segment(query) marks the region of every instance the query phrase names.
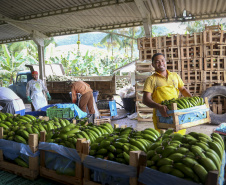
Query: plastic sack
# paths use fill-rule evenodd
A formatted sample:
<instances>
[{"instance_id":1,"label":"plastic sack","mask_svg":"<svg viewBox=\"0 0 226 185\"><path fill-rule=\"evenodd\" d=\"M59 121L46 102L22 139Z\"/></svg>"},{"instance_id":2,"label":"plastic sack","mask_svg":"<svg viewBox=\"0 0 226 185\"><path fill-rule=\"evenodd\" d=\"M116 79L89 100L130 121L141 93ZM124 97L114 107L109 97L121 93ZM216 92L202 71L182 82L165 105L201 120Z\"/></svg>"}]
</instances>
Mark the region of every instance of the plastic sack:
<instances>
[{"instance_id":1,"label":"plastic sack","mask_svg":"<svg viewBox=\"0 0 226 185\"><path fill-rule=\"evenodd\" d=\"M97 107L96 101L95 100L93 96L93 105L95 112L95 117L100 117L100 115L99 111Z\"/></svg>"},{"instance_id":2,"label":"plastic sack","mask_svg":"<svg viewBox=\"0 0 226 185\"><path fill-rule=\"evenodd\" d=\"M179 124L185 124L183 123L193 122L198 120L205 119L207 117L206 112L209 111L209 108L206 107L206 105L200 105L202 106L198 106L190 108L179 110L170 110L166 112L169 114L179 112L177 113L184 112L187 114L180 115L178 116L179 120ZM159 116L159 122L162 123L173 124L173 118L172 116L166 117L162 117L160 112L157 109L157 116Z\"/></svg>"},{"instance_id":3,"label":"plastic sack","mask_svg":"<svg viewBox=\"0 0 226 185\"><path fill-rule=\"evenodd\" d=\"M73 103L69 104L56 104L57 108L72 108L70 109L74 111L74 115L75 117L78 116L80 120L82 118L83 118L87 116L87 113L82 111L76 104L71 104Z\"/></svg>"},{"instance_id":4,"label":"plastic sack","mask_svg":"<svg viewBox=\"0 0 226 185\"><path fill-rule=\"evenodd\" d=\"M109 101L109 106L111 114L111 116L117 116L117 113L116 102L114 99L113 101Z\"/></svg>"},{"instance_id":5,"label":"plastic sack","mask_svg":"<svg viewBox=\"0 0 226 185\"><path fill-rule=\"evenodd\" d=\"M119 185L124 185L128 184L129 185L129 178L132 177L136 177L136 169L135 167L115 162L97 158L95 158L91 156L86 156L86 157L83 162L84 167L86 167L94 171L94 176L93 174L94 181L101 181L102 184Z\"/></svg>"},{"instance_id":6,"label":"plastic sack","mask_svg":"<svg viewBox=\"0 0 226 185\"><path fill-rule=\"evenodd\" d=\"M6 158L11 160L15 160L16 158L20 156L22 159L28 163L29 156L30 157L35 157L40 155L40 152L38 151L34 153L31 150L29 146L22 143L19 143L12 141L1 139L0 140L0 149L3 150L3 153Z\"/></svg>"},{"instance_id":7,"label":"plastic sack","mask_svg":"<svg viewBox=\"0 0 226 185\"><path fill-rule=\"evenodd\" d=\"M48 169L56 171L59 174L63 174L73 176L75 176L75 172L76 166L74 161L68 158L56 153L49 152L45 152L45 165Z\"/></svg>"},{"instance_id":8,"label":"plastic sack","mask_svg":"<svg viewBox=\"0 0 226 185\"><path fill-rule=\"evenodd\" d=\"M52 150L69 159L75 162L81 163L81 159L76 149L65 147L61 145L59 145L55 143L40 142L39 145L39 150Z\"/></svg>"},{"instance_id":9,"label":"plastic sack","mask_svg":"<svg viewBox=\"0 0 226 185\"><path fill-rule=\"evenodd\" d=\"M220 169L220 174L218 178L218 183L219 185L223 185L225 180L224 181L225 167L225 161L226 163L225 156L225 150L223 154L222 163Z\"/></svg>"},{"instance_id":10,"label":"plastic sack","mask_svg":"<svg viewBox=\"0 0 226 185\"><path fill-rule=\"evenodd\" d=\"M221 123L220 126L215 129L217 131L221 132L226 133L226 123Z\"/></svg>"},{"instance_id":11,"label":"plastic sack","mask_svg":"<svg viewBox=\"0 0 226 185\"><path fill-rule=\"evenodd\" d=\"M135 98L136 96L135 92L135 88L132 86L127 86L123 88L122 88L119 93L119 94L121 98Z\"/></svg>"},{"instance_id":12,"label":"plastic sack","mask_svg":"<svg viewBox=\"0 0 226 185\"><path fill-rule=\"evenodd\" d=\"M55 144L57 143L52 143L40 142L39 145L39 149L42 150L51 150L57 152L57 153L50 152L46 151L45 154L45 164L48 169L55 170L57 173L62 174L73 176L75 176L75 169L76 167L75 162L80 164L81 163L81 159L79 155L78 154L76 149L68 148L61 145Z\"/></svg>"},{"instance_id":13,"label":"plastic sack","mask_svg":"<svg viewBox=\"0 0 226 185\"><path fill-rule=\"evenodd\" d=\"M143 172L139 174L138 182L140 182L146 185L197 185L199 184L191 181L189 181L185 180L169 174L163 173L159 171L151 169L146 167Z\"/></svg>"}]
</instances>

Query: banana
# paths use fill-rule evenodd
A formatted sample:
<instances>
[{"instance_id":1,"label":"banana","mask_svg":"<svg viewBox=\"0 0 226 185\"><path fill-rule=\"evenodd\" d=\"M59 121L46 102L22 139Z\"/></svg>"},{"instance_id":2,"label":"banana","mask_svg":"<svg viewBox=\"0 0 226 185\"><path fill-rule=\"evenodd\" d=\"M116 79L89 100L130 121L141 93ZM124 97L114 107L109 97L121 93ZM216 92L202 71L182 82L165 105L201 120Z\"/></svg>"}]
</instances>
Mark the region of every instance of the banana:
<instances>
[{"instance_id":1,"label":"banana","mask_svg":"<svg viewBox=\"0 0 226 185\"><path fill-rule=\"evenodd\" d=\"M109 145L107 149L111 152L115 152L116 150L115 146L111 145ZM126 147L124 144L123 148Z\"/></svg>"},{"instance_id":2,"label":"banana","mask_svg":"<svg viewBox=\"0 0 226 185\"><path fill-rule=\"evenodd\" d=\"M196 156L205 157L205 154L203 152L202 148L201 148L198 146L192 145L190 150L191 150L192 153Z\"/></svg>"},{"instance_id":3,"label":"banana","mask_svg":"<svg viewBox=\"0 0 226 185\"><path fill-rule=\"evenodd\" d=\"M172 140L176 140L181 142L184 137L182 134L178 133L175 133L171 135Z\"/></svg>"},{"instance_id":4,"label":"banana","mask_svg":"<svg viewBox=\"0 0 226 185\"><path fill-rule=\"evenodd\" d=\"M222 143L220 139L214 136L212 136L212 140L215 142L217 142L220 146L222 151L223 149L224 151L224 143Z\"/></svg>"},{"instance_id":5,"label":"banana","mask_svg":"<svg viewBox=\"0 0 226 185\"><path fill-rule=\"evenodd\" d=\"M131 138L130 140L130 144L134 145L135 146L141 150L142 151L147 152L147 151L145 147L141 142L137 141L136 140Z\"/></svg>"},{"instance_id":6,"label":"banana","mask_svg":"<svg viewBox=\"0 0 226 185\"><path fill-rule=\"evenodd\" d=\"M158 160L157 165L158 166L168 165L172 165L173 164L173 160L172 160L168 158L162 158Z\"/></svg>"},{"instance_id":7,"label":"banana","mask_svg":"<svg viewBox=\"0 0 226 185\"><path fill-rule=\"evenodd\" d=\"M147 153L147 160L148 160L156 154L154 150L149 150Z\"/></svg>"},{"instance_id":8,"label":"banana","mask_svg":"<svg viewBox=\"0 0 226 185\"><path fill-rule=\"evenodd\" d=\"M155 162L150 160L147 160L147 167L150 167L155 164Z\"/></svg>"},{"instance_id":9,"label":"banana","mask_svg":"<svg viewBox=\"0 0 226 185\"><path fill-rule=\"evenodd\" d=\"M193 179L195 176L197 177L191 168L188 167L182 163L176 163L172 166L175 166L173 167L179 170L185 174L187 176Z\"/></svg>"},{"instance_id":10,"label":"banana","mask_svg":"<svg viewBox=\"0 0 226 185\"><path fill-rule=\"evenodd\" d=\"M224 141L221 136L217 133L213 132L211 135L212 138L213 136L219 138L217 139L221 140L222 143L224 143Z\"/></svg>"},{"instance_id":11,"label":"banana","mask_svg":"<svg viewBox=\"0 0 226 185\"><path fill-rule=\"evenodd\" d=\"M205 157L204 157L202 158L201 158L198 160L201 165L205 168L207 172L217 170L217 168L213 161L209 158Z\"/></svg>"},{"instance_id":12,"label":"banana","mask_svg":"<svg viewBox=\"0 0 226 185\"><path fill-rule=\"evenodd\" d=\"M130 156L125 152L123 152L123 156L127 164L129 164L130 158Z\"/></svg>"},{"instance_id":13,"label":"banana","mask_svg":"<svg viewBox=\"0 0 226 185\"><path fill-rule=\"evenodd\" d=\"M157 139L152 136L147 134L142 134L142 136L143 138L148 140L152 142L155 142L156 140Z\"/></svg>"},{"instance_id":14,"label":"banana","mask_svg":"<svg viewBox=\"0 0 226 185\"><path fill-rule=\"evenodd\" d=\"M201 165L199 164L195 164L193 167L194 172L197 174L203 184L205 184L208 173L205 168Z\"/></svg>"},{"instance_id":15,"label":"banana","mask_svg":"<svg viewBox=\"0 0 226 185\"><path fill-rule=\"evenodd\" d=\"M191 168L196 164L198 164L198 163L195 159L188 157L186 157L182 159L181 162L188 167Z\"/></svg>"},{"instance_id":16,"label":"banana","mask_svg":"<svg viewBox=\"0 0 226 185\"><path fill-rule=\"evenodd\" d=\"M180 178L184 178L184 174L179 170L177 169L173 169L170 173L170 174Z\"/></svg>"},{"instance_id":17,"label":"banana","mask_svg":"<svg viewBox=\"0 0 226 185\"><path fill-rule=\"evenodd\" d=\"M174 165L164 165L160 167L159 170L160 171L164 173L169 173L174 169L173 166Z\"/></svg>"},{"instance_id":18,"label":"banana","mask_svg":"<svg viewBox=\"0 0 226 185\"><path fill-rule=\"evenodd\" d=\"M211 149L213 149L218 155L221 161L222 159L222 153L221 148L219 144L213 141L214 142L208 142L209 145Z\"/></svg>"},{"instance_id":19,"label":"banana","mask_svg":"<svg viewBox=\"0 0 226 185\"><path fill-rule=\"evenodd\" d=\"M156 147L161 146L161 142L155 142L157 143L153 143L149 149L151 150L155 150L155 148L158 148Z\"/></svg>"},{"instance_id":20,"label":"banana","mask_svg":"<svg viewBox=\"0 0 226 185\"><path fill-rule=\"evenodd\" d=\"M162 155L163 158L165 158L174 153L175 153L176 149L175 147L171 146L167 146L164 151L163 151L161 155Z\"/></svg>"},{"instance_id":21,"label":"banana","mask_svg":"<svg viewBox=\"0 0 226 185\"><path fill-rule=\"evenodd\" d=\"M154 155L151 159L151 161L155 161L156 162L163 157L159 154Z\"/></svg>"},{"instance_id":22,"label":"banana","mask_svg":"<svg viewBox=\"0 0 226 185\"><path fill-rule=\"evenodd\" d=\"M196 139L198 139L199 135L197 132L191 132L187 135L190 135L194 137Z\"/></svg>"},{"instance_id":23,"label":"banana","mask_svg":"<svg viewBox=\"0 0 226 185\"><path fill-rule=\"evenodd\" d=\"M185 154L190 150L184 147L180 147L176 149L177 154L178 153Z\"/></svg>"},{"instance_id":24,"label":"banana","mask_svg":"<svg viewBox=\"0 0 226 185\"><path fill-rule=\"evenodd\" d=\"M153 132L154 132L157 137L160 137L160 133L156 130L152 128L148 128L145 130L149 130Z\"/></svg>"},{"instance_id":25,"label":"banana","mask_svg":"<svg viewBox=\"0 0 226 185\"><path fill-rule=\"evenodd\" d=\"M206 152L205 154L207 158L211 159L214 163L218 170L220 171L221 161L219 161L217 157L212 153L210 152Z\"/></svg>"},{"instance_id":26,"label":"banana","mask_svg":"<svg viewBox=\"0 0 226 185\"><path fill-rule=\"evenodd\" d=\"M103 148L99 150L95 153L98 155L103 155L107 154L108 150Z\"/></svg>"},{"instance_id":27,"label":"banana","mask_svg":"<svg viewBox=\"0 0 226 185\"><path fill-rule=\"evenodd\" d=\"M163 150L164 152L164 147L162 146L158 146L155 150L156 153L158 154L162 154Z\"/></svg>"},{"instance_id":28,"label":"banana","mask_svg":"<svg viewBox=\"0 0 226 185\"><path fill-rule=\"evenodd\" d=\"M186 157L182 154L180 153L174 153L169 156L167 157L170 159L174 161L174 162L178 162L182 160L182 158Z\"/></svg>"},{"instance_id":29,"label":"banana","mask_svg":"<svg viewBox=\"0 0 226 185\"><path fill-rule=\"evenodd\" d=\"M210 137L207 135L203 133L198 133L199 135L199 137L205 137L207 140L212 141L211 137Z\"/></svg>"},{"instance_id":30,"label":"banana","mask_svg":"<svg viewBox=\"0 0 226 185\"><path fill-rule=\"evenodd\" d=\"M201 142L197 142L196 141L195 146L199 146L201 148L205 151L209 149L208 146Z\"/></svg>"},{"instance_id":31,"label":"banana","mask_svg":"<svg viewBox=\"0 0 226 185\"><path fill-rule=\"evenodd\" d=\"M153 132L149 130L145 130L141 132L144 134L146 134L151 136L154 137L155 140L159 137Z\"/></svg>"}]
</instances>

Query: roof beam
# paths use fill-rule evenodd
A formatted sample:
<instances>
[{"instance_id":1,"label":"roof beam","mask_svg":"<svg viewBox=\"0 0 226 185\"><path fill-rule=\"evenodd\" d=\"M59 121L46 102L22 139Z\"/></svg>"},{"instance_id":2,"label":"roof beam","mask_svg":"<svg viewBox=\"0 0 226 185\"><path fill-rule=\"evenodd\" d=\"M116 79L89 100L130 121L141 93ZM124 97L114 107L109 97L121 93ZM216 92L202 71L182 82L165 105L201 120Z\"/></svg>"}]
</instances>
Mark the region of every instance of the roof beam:
<instances>
[{"instance_id":1,"label":"roof beam","mask_svg":"<svg viewBox=\"0 0 226 185\"><path fill-rule=\"evenodd\" d=\"M24 21L18 21L7 17L1 14L0 15L0 21L3 21L22 30L27 33L31 34L31 35L35 33L35 34L44 39L48 38L47 36L35 30L30 28L30 27L26 25L27 24L22 22Z\"/></svg>"},{"instance_id":2,"label":"roof beam","mask_svg":"<svg viewBox=\"0 0 226 185\"><path fill-rule=\"evenodd\" d=\"M134 0L102 0L102 1L94 3L86 4L72 7L68 8L64 8L51 11L44 12L36 14L29 15L23 16L16 18L19 20L29 20L39 18L52 16L65 14L70 13L74 13L80 11L81 11L98 8L114 5L116 5L128 3L134 2Z\"/></svg>"},{"instance_id":3,"label":"roof beam","mask_svg":"<svg viewBox=\"0 0 226 185\"><path fill-rule=\"evenodd\" d=\"M141 15L143 20L143 24L146 38L150 38L152 35L152 28L150 16L150 13L145 6L144 2L142 1L144 0L135 0L135 3Z\"/></svg>"}]
</instances>

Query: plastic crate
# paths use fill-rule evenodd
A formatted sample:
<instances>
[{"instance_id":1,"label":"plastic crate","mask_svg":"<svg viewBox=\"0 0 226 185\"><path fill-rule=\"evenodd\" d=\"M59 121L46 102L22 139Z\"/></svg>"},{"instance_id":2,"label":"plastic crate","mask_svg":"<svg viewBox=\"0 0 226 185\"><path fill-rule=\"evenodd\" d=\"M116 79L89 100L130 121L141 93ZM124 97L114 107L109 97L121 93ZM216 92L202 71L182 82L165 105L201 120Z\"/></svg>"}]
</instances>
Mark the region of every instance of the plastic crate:
<instances>
[{"instance_id":1,"label":"plastic crate","mask_svg":"<svg viewBox=\"0 0 226 185\"><path fill-rule=\"evenodd\" d=\"M46 115L51 119L55 117L60 118L73 118L74 116L74 111L71 110L71 108L55 108L51 107L46 110Z\"/></svg>"}]
</instances>

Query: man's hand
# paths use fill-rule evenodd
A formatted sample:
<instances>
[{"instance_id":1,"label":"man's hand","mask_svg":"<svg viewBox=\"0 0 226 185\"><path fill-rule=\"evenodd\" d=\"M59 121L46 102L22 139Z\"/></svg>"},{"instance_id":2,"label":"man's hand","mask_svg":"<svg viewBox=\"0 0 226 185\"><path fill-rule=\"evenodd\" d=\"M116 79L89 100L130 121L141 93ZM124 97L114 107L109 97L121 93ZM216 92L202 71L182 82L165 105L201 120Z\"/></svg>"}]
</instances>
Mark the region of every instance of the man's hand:
<instances>
[{"instance_id":1,"label":"man's hand","mask_svg":"<svg viewBox=\"0 0 226 185\"><path fill-rule=\"evenodd\" d=\"M32 101L30 97L31 96L27 96L28 102L30 102L31 104Z\"/></svg>"},{"instance_id":2,"label":"man's hand","mask_svg":"<svg viewBox=\"0 0 226 185\"><path fill-rule=\"evenodd\" d=\"M162 116L165 117L169 117L169 115L167 113L168 109L167 106L163 105L160 105L160 107L158 109Z\"/></svg>"},{"instance_id":3,"label":"man's hand","mask_svg":"<svg viewBox=\"0 0 226 185\"><path fill-rule=\"evenodd\" d=\"M51 98L51 97L49 93L47 93L47 97L50 102Z\"/></svg>"}]
</instances>

